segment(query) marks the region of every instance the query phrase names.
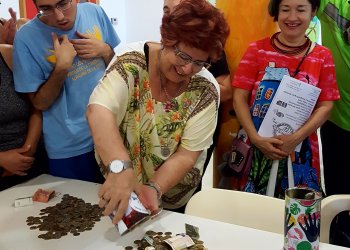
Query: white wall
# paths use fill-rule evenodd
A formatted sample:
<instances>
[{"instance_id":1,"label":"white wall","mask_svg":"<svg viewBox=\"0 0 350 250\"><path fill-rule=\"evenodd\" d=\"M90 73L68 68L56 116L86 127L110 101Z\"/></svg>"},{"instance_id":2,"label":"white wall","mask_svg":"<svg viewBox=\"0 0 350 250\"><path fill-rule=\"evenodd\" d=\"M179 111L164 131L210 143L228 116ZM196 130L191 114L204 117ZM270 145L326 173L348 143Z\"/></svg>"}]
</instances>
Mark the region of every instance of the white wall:
<instances>
[{"instance_id":1,"label":"white wall","mask_svg":"<svg viewBox=\"0 0 350 250\"><path fill-rule=\"evenodd\" d=\"M145 40L160 41L160 33L159 28L161 23L163 0L100 0L100 5L106 12L109 17L116 17L118 20L118 24L115 28L118 34L122 41L121 45L122 44L141 40Z\"/></svg>"},{"instance_id":2,"label":"white wall","mask_svg":"<svg viewBox=\"0 0 350 250\"><path fill-rule=\"evenodd\" d=\"M13 0L1 0L0 11L0 17L7 19L11 18L9 13L8 10L11 6L13 9L13 10L17 12L17 16L19 19L19 1Z\"/></svg>"},{"instance_id":3,"label":"white wall","mask_svg":"<svg viewBox=\"0 0 350 250\"><path fill-rule=\"evenodd\" d=\"M160 27L162 15L163 0L100 0L100 4L110 18L118 18L118 24L114 26L123 44L141 40L160 41ZM9 18L8 8L11 7L17 12L17 17L19 17L19 2L16 0L1 0L0 11L0 17Z\"/></svg>"},{"instance_id":4,"label":"white wall","mask_svg":"<svg viewBox=\"0 0 350 250\"><path fill-rule=\"evenodd\" d=\"M125 5L127 0L100 0L100 5L104 10L108 16L108 17L113 18L117 18L118 22L118 24L113 26L115 29L122 43L125 43L127 35L126 33L125 10Z\"/></svg>"},{"instance_id":5,"label":"white wall","mask_svg":"<svg viewBox=\"0 0 350 250\"><path fill-rule=\"evenodd\" d=\"M128 42L143 40L147 40L160 41L160 29L161 19L163 14L162 10L163 6L163 0L127 0L126 9L127 43Z\"/></svg>"}]
</instances>

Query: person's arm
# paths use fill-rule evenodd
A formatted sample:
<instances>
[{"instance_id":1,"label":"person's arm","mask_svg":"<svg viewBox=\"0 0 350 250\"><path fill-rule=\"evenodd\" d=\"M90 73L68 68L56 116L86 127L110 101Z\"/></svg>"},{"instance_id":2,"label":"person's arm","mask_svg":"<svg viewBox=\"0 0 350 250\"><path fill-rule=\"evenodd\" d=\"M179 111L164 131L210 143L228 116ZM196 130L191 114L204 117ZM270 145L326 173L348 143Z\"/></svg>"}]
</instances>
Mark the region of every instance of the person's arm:
<instances>
[{"instance_id":1,"label":"person's arm","mask_svg":"<svg viewBox=\"0 0 350 250\"><path fill-rule=\"evenodd\" d=\"M98 57L102 57L105 63L105 65L108 65L113 57L114 56L114 52L112 48L106 43L102 41L92 37L91 35L83 34L77 31L77 35L82 39L75 39L71 40L78 55L80 57L84 59L89 59Z\"/></svg>"},{"instance_id":2,"label":"person's arm","mask_svg":"<svg viewBox=\"0 0 350 250\"><path fill-rule=\"evenodd\" d=\"M282 135L275 137L283 141L283 144L277 147L289 154L293 152L298 145L307 137L312 133L318 129L328 118L330 114L331 110L333 106L333 101L322 101L317 103L316 107L312 114L305 124L298 130L294 133L290 135Z\"/></svg>"},{"instance_id":3,"label":"person's arm","mask_svg":"<svg viewBox=\"0 0 350 250\"><path fill-rule=\"evenodd\" d=\"M220 102L224 102L232 98L232 92L231 79L230 74L224 74L226 75L221 75L215 78L219 84L220 90Z\"/></svg>"},{"instance_id":4,"label":"person's arm","mask_svg":"<svg viewBox=\"0 0 350 250\"><path fill-rule=\"evenodd\" d=\"M123 143L119 130L112 112L103 106L96 104L90 104L87 109L87 118L96 149L105 167L108 166L111 161L116 159L123 160L130 160L128 152ZM136 181L136 177L132 169L127 169L119 173L109 173L99 192L99 197L101 198L100 205L101 207L105 207L104 215L108 215L115 211L116 211L113 221L114 225L121 219L127 208L130 195L135 189Z\"/></svg>"},{"instance_id":5,"label":"person's arm","mask_svg":"<svg viewBox=\"0 0 350 250\"><path fill-rule=\"evenodd\" d=\"M238 88L234 88L233 93L233 106L237 117L240 124L246 132L252 144L253 144L263 152L268 158L276 160L282 159L288 155L276 146L281 146L283 143L283 141L277 138L261 137L256 130L252 120L248 104L249 94L250 96L250 91L243 89Z\"/></svg>"},{"instance_id":6,"label":"person's arm","mask_svg":"<svg viewBox=\"0 0 350 250\"><path fill-rule=\"evenodd\" d=\"M146 184L138 184L136 187L136 192L139 198L143 205L153 213L158 212L159 210L159 203L158 199L161 198L157 195L162 195L178 184L191 170L195 165L196 162L202 151L190 151L180 146L175 153L168 158L158 169L153 176L149 182L152 185Z\"/></svg>"},{"instance_id":7,"label":"person's arm","mask_svg":"<svg viewBox=\"0 0 350 250\"><path fill-rule=\"evenodd\" d=\"M39 137L41 132L41 113L38 111L34 111L31 115L29 121L26 143L22 147L0 152L0 165L5 171L2 175L26 175L26 171L30 168L34 160L32 152L35 152L36 147L38 138L36 139L37 132ZM8 67L12 70L12 45L2 44L0 47L0 51Z\"/></svg>"},{"instance_id":8,"label":"person's arm","mask_svg":"<svg viewBox=\"0 0 350 250\"><path fill-rule=\"evenodd\" d=\"M24 155L30 156L34 156L35 152L36 152L37 146L41 136L42 126L42 112L34 108L32 108L31 114L28 125L28 130L26 139L24 144L23 147L27 147L30 146L30 150Z\"/></svg>"},{"instance_id":9,"label":"person's arm","mask_svg":"<svg viewBox=\"0 0 350 250\"><path fill-rule=\"evenodd\" d=\"M158 184L160 189L163 194L167 192L181 181L186 175L193 167L202 151L190 151L180 146L175 153L169 157L155 173L150 181Z\"/></svg>"},{"instance_id":10,"label":"person's arm","mask_svg":"<svg viewBox=\"0 0 350 250\"><path fill-rule=\"evenodd\" d=\"M318 78L318 82L317 86L322 90L319 97L315 107L311 115L305 124L294 133L291 135L278 136L277 138L281 139L285 143L279 148L290 154L295 148L298 145L307 137L319 128L329 117L331 110L333 106L333 101L337 100L340 98L337 85L336 84L335 67L332 55L328 49L325 49L326 54L323 54L323 62L322 69Z\"/></svg>"},{"instance_id":11,"label":"person's arm","mask_svg":"<svg viewBox=\"0 0 350 250\"><path fill-rule=\"evenodd\" d=\"M56 59L56 63L54 68L50 76L47 81L43 83L35 93L28 93L29 97L34 107L39 110L43 111L49 108L55 101L61 92L65 80L69 69L71 68L76 52L73 45L69 41L66 35L62 35L62 40L60 43L59 39L55 33L52 33L52 37Z\"/></svg>"},{"instance_id":12,"label":"person's arm","mask_svg":"<svg viewBox=\"0 0 350 250\"><path fill-rule=\"evenodd\" d=\"M23 151L23 154L27 156L33 156L36 151L36 148L39 141L41 135L42 123L42 116L41 111L38 110L33 107L32 106L31 113L31 114L28 121L28 127L27 136L25 142L22 147ZM8 45L2 44L4 45L0 45L0 51L8 67L12 70L12 45ZM28 151L26 150L29 149Z\"/></svg>"},{"instance_id":13,"label":"person's arm","mask_svg":"<svg viewBox=\"0 0 350 250\"><path fill-rule=\"evenodd\" d=\"M34 155L41 135L42 123L42 116L40 111L33 109L30 117L28 123L28 129L26 138L25 142L22 147L0 152L0 167L3 167L5 171L4 175L14 175L12 174L23 176L27 174L26 172L32 165L34 161Z\"/></svg>"}]
</instances>

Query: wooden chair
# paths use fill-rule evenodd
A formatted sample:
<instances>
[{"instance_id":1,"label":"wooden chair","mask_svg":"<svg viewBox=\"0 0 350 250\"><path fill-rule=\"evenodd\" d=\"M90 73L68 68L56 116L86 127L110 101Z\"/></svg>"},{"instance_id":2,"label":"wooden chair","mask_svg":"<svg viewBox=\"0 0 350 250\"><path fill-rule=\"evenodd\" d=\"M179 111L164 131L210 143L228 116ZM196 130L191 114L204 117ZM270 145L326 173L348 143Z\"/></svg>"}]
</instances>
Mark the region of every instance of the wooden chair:
<instances>
[{"instance_id":1,"label":"wooden chair","mask_svg":"<svg viewBox=\"0 0 350 250\"><path fill-rule=\"evenodd\" d=\"M284 200L266 196L251 193L220 189L210 188L208 189L204 189L194 195L189 201L185 210L185 214L201 217L224 222L263 230L283 234L284 232L284 218L285 204Z\"/></svg>"},{"instance_id":2,"label":"wooden chair","mask_svg":"<svg viewBox=\"0 0 350 250\"><path fill-rule=\"evenodd\" d=\"M321 201L321 219L320 240L322 242L329 243L330 229L331 223L335 216L339 213L345 211L350 210L350 195L332 195L325 198Z\"/></svg>"}]
</instances>

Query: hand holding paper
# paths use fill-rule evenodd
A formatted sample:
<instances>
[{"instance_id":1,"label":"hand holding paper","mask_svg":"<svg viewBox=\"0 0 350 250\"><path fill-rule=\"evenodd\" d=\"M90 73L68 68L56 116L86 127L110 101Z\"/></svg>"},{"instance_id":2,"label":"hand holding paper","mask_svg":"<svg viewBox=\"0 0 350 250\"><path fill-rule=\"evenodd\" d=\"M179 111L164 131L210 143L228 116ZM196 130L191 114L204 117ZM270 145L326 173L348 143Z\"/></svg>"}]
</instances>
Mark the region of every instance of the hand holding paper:
<instances>
[{"instance_id":1,"label":"hand holding paper","mask_svg":"<svg viewBox=\"0 0 350 250\"><path fill-rule=\"evenodd\" d=\"M282 79L258 132L260 136L270 137L274 137L282 140L284 142L278 148L289 154L295 151L300 151L301 144L294 133L306 123L314 109L321 90L314 86L285 75ZM275 160L272 165L266 195L273 196L274 194L275 185L278 167L278 160ZM291 160L289 156L288 161L288 183L290 187L294 187L294 181Z\"/></svg>"},{"instance_id":2,"label":"hand holding paper","mask_svg":"<svg viewBox=\"0 0 350 250\"><path fill-rule=\"evenodd\" d=\"M268 110L258 132L260 136L271 137L281 135L288 135L292 134L305 124L305 123L309 118L314 108L321 90L314 86L303 82L289 76L284 76L279 86ZM292 145L288 143L290 146L286 146L286 150ZM292 141L293 139L289 137L288 141Z\"/></svg>"}]
</instances>

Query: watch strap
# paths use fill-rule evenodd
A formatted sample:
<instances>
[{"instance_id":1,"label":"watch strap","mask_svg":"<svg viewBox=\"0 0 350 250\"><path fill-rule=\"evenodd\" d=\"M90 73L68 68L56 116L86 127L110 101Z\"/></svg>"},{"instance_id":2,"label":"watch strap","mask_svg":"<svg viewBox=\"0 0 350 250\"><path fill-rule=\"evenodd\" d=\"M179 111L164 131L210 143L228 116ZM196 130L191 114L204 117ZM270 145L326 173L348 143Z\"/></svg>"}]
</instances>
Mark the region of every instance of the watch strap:
<instances>
[{"instance_id":1,"label":"watch strap","mask_svg":"<svg viewBox=\"0 0 350 250\"><path fill-rule=\"evenodd\" d=\"M128 168L133 168L132 163L131 161L127 160L121 160L119 161L123 162L123 170L130 169Z\"/></svg>"}]
</instances>

